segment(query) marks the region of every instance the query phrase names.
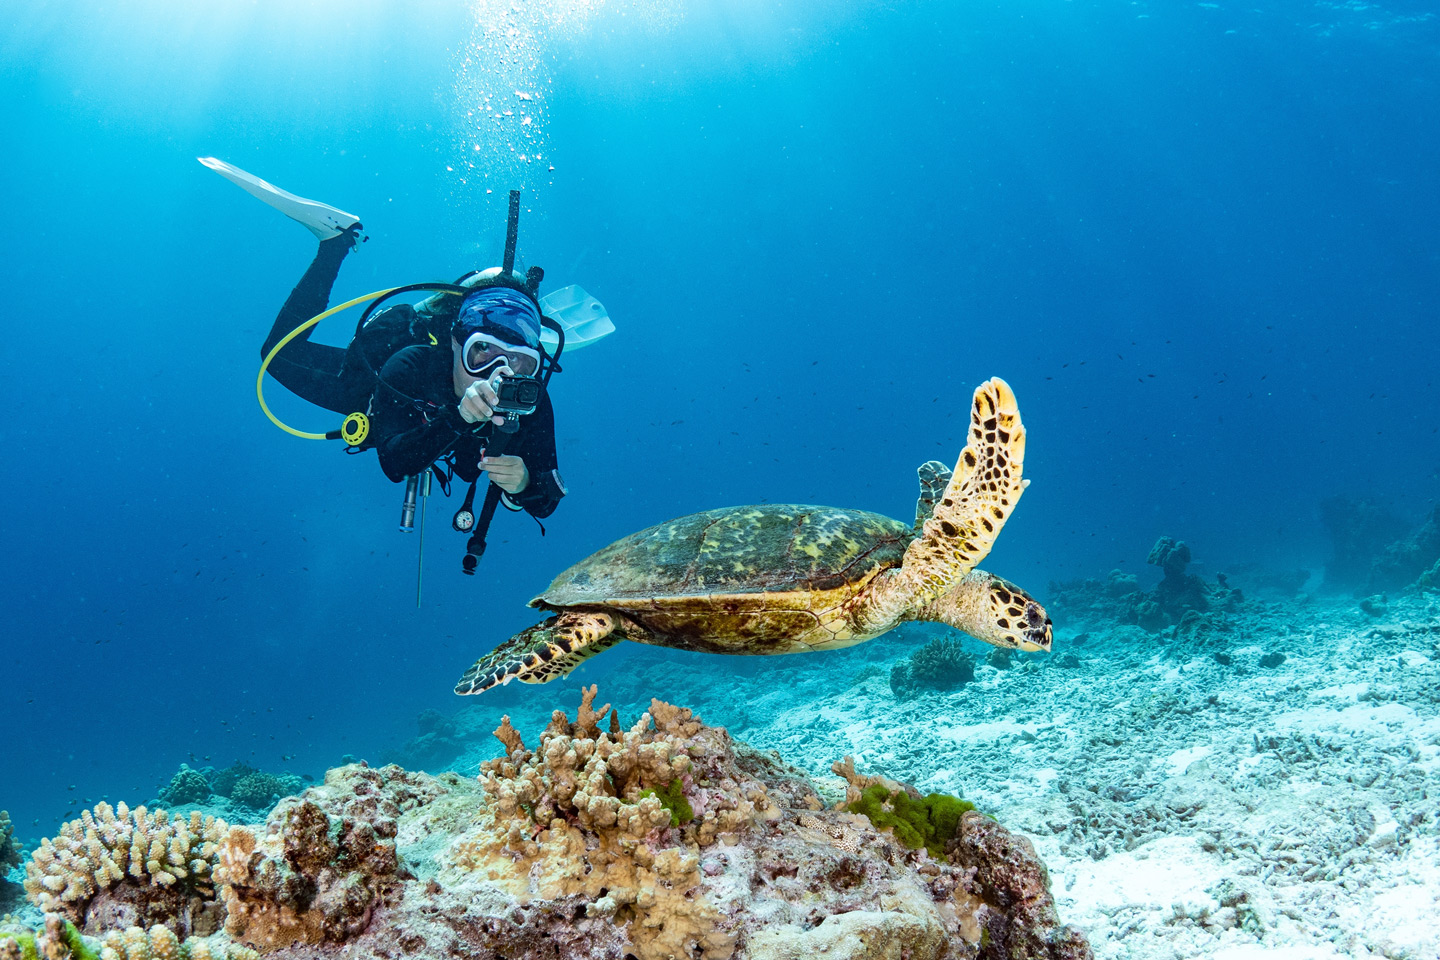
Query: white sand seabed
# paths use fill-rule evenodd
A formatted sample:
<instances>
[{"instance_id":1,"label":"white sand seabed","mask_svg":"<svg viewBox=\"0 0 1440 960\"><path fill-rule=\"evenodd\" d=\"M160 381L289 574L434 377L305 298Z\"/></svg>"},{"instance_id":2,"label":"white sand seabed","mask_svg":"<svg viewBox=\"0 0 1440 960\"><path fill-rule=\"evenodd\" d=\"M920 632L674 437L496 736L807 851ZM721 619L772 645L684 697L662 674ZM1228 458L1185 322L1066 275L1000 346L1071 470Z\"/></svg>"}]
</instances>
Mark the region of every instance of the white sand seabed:
<instances>
[{"instance_id":1,"label":"white sand seabed","mask_svg":"<svg viewBox=\"0 0 1440 960\"><path fill-rule=\"evenodd\" d=\"M1230 667L1203 655L1136 644L1132 627L1069 649L1062 635L1048 660L1037 655L1004 672L982 665L974 682L952 693L897 702L883 677L873 676L837 693L833 678L793 684L776 712L751 713L736 735L823 775L838 754L853 753L860 769L965 797L1031 837L1049 868L1061 918L1086 930L1100 959L1159 960L1211 957L1221 960L1440 959L1440 608L1422 598L1391 605L1404 622L1379 625L1346 603L1297 609L1280 635L1266 635L1259 624L1242 625L1248 646L1231 649ZM1259 667L1260 656L1273 650L1288 657L1277 669ZM1073 670L1056 663L1065 651L1080 658Z\"/></svg>"}]
</instances>

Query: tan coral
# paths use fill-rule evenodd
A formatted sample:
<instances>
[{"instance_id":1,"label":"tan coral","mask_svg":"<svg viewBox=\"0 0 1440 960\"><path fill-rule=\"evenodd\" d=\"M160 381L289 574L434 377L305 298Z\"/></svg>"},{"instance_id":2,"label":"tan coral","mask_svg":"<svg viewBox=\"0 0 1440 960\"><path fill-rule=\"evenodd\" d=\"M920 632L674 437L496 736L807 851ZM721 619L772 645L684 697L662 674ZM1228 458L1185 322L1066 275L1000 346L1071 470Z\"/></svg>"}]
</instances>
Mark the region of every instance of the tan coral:
<instances>
[{"instance_id":1,"label":"tan coral","mask_svg":"<svg viewBox=\"0 0 1440 960\"><path fill-rule=\"evenodd\" d=\"M112 931L101 940L100 960L257 960L258 954L252 949L218 939L188 938L182 942L169 928L156 924L147 931L137 927L129 927L124 932Z\"/></svg>"},{"instance_id":2,"label":"tan coral","mask_svg":"<svg viewBox=\"0 0 1440 960\"><path fill-rule=\"evenodd\" d=\"M44 839L27 864L24 886L30 901L43 911L61 913L73 920L82 921L89 901L98 893L124 882L190 891L200 898L213 896L212 874L219 839L227 826L223 820L193 812L188 818L172 817L164 810L148 811L143 805L132 811L122 802L117 809L104 802L63 825L57 837Z\"/></svg>"},{"instance_id":3,"label":"tan coral","mask_svg":"<svg viewBox=\"0 0 1440 960\"><path fill-rule=\"evenodd\" d=\"M506 756L482 765L481 784L492 801L477 827L452 844L450 855L457 881L476 874L521 900L553 900L579 895L589 901L588 915L607 917L628 928L639 960L692 956L721 960L733 954L734 940L724 916L697 891L701 882L700 849L764 821L759 811L771 808L764 786L756 781L711 783L704 777L721 773L718 760L728 754L728 734L697 721L691 711L654 700L649 711L624 730L608 704L594 709L595 686L584 689L576 722L556 710L535 751L528 749L506 719L495 734L506 745ZM676 827L660 795L678 782L694 816ZM610 731L600 730L607 712Z\"/></svg>"}]
</instances>

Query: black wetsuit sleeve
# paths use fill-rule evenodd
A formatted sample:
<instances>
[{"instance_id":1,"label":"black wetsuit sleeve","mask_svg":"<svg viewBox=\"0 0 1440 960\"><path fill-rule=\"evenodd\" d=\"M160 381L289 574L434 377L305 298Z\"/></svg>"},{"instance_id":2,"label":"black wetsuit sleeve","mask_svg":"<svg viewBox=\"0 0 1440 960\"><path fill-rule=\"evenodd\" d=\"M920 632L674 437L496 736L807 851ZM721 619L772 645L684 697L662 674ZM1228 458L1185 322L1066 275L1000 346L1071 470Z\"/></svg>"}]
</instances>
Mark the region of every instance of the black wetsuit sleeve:
<instances>
[{"instance_id":1,"label":"black wetsuit sleeve","mask_svg":"<svg viewBox=\"0 0 1440 960\"><path fill-rule=\"evenodd\" d=\"M537 406L535 413L525 418L517 444L505 452L523 458L530 477L530 484L517 494L505 496L509 501L537 518L543 519L553 513L566 492L559 477L554 426L554 413L547 391Z\"/></svg>"},{"instance_id":2,"label":"black wetsuit sleeve","mask_svg":"<svg viewBox=\"0 0 1440 960\"><path fill-rule=\"evenodd\" d=\"M375 445L383 472L394 482L420 472L453 447L457 440L472 427L460 417L456 404L423 403L429 394L426 381L426 347L413 347L399 350L382 367L372 406L371 426L377 439Z\"/></svg>"}]
</instances>

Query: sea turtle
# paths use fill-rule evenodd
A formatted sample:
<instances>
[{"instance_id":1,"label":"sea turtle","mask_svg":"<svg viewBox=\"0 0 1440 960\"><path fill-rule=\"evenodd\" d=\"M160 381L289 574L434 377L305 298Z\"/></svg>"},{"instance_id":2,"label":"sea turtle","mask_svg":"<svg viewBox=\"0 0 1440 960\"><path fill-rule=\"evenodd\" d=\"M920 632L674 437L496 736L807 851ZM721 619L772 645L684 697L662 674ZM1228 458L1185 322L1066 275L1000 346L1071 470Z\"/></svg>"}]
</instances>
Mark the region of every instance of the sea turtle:
<instances>
[{"instance_id":1,"label":"sea turtle","mask_svg":"<svg viewBox=\"0 0 1440 960\"><path fill-rule=\"evenodd\" d=\"M1009 581L973 568L985 557L1028 482L1021 478L1026 438L1012 390L996 377L975 390L968 441L953 472L936 460L919 467L921 490L914 526L866 511L816 506L767 504L716 509L671 520L621 539L569 568L528 605L556 614L507 640L468 669L455 688L456 694L476 694L514 679L540 684L568 674L584 661L623 640L712 653L779 654L845 647L871 639L908 620L944 622L995 646L1049 651L1052 623L1039 603Z\"/></svg>"}]
</instances>

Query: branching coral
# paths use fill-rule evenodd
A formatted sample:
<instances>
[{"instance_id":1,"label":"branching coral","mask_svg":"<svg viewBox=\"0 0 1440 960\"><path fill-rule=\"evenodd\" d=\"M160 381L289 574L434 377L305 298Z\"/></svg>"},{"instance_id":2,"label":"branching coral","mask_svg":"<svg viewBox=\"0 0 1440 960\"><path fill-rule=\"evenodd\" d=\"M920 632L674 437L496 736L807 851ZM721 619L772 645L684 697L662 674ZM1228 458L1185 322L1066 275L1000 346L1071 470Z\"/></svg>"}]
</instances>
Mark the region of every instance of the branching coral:
<instances>
[{"instance_id":1,"label":"branching coral","mask_svg":"<svg viewBox=\"0 0 1440 960\"><path fill-rule=\"evenodd\" d=\"M104 937L99 955L100 960L257 960L259 954L252 949L218 939L187 938L183 942L165 926L155 925L146 931L138 927L131 927L122 932L111 932Z\"/></svg>"},{"instance_id":2,"label":"branching coral","mask_svg":"<svg viewBox=\"0 0 1440 960\"><path fill-rule=\"evenodd\" d=\"M627 927L642 960L673 955L727 957L733 944L713 906L686 894L700 883L700 850L723 836L745 830L776 812L763 784L744 777L729 763L729 736L722 730L703 725L689 711L658 701L626 731L607 704L595 710L596 687L585 689L575 723L558 710L532 752L505 717L496 733L507 755L482 765L482 785L491 801L486 828L462 839L454 848L455 861L465 870L479 870L516 896L555 899L582 894L590 903L588 915L609 917ZM609 732L600 728L609 713Z\"/></svg>"},{"instance_id":3,"label":"branching coral","mask_svg":"<svg viewBox=\"0 0 1440 960\"><path fill-rule=\"evenodd\" d=\"M630 956L636 960L794 960L817 955L834 960L975 960L1019 956L1042 960L1082 960L1089 955L1077 934L1056 927L1042 867L1025 846L988 818L940 804L919 800L908 787L843 766L850 803L873 801L875 820L893 816L927 845L911 850L854 808L828 807L807 776L772 752L751 749L678 707L654 700L648 712L628 726L595 700L594 687L586 690L574 721L558 711L532 748L506 719L496 732L506 754L483 765L479 779L352 765L328 772L325 782L279 804L263 828L231 827L220 844L212 874L227 911L226 933L273 960L310 960L323 955L431 960L475 956L525 960L589 960ZM184 931L124 923L101 926L104 942L87 939L57 914L49 930L0 936L0 960L38 960L41 955L92 960L249 960L222 935L181 941ZM953 835L938 853L935 837Z\"/></svg>"},{"instance_id":4,"label":"branching coral","mask_svg":"<svg viewBox=\"0 0 1440 960\"><path fill-rule=\"evenodd\" d=\"M195 917L214 896L212 871L216 861L218 841L227 827L224 821L195 812L188 818L173 818L164 810L149 811L143 806L131 811L122 803L117 810L104 802L63 825L59 837L43 840L26 867L25 891L33 903L43 911L59 913L83 925L97 895L111 891L140 922L175 924L186 931L194 928Z\"/></svg>"}]
</instances>

